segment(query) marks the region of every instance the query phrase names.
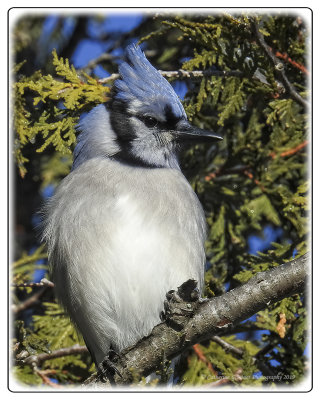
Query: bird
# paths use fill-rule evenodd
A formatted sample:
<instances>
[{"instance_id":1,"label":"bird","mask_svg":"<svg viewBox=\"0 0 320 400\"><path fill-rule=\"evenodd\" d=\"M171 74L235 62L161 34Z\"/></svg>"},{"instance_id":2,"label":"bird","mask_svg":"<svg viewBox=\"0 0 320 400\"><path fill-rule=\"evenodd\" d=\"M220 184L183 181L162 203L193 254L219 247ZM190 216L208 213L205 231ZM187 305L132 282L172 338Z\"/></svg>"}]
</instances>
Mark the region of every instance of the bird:
<instances>
[{"instance_id":1,"label":"bird","mask_svg":"<svg viewBox=\"0 0 320 400\"><path fill-rule=\"evenodd\" d=\"M160 323L166 293L190 279L196 280L200 292L204 286L206 225L205 215L201 203L181 170L179 157L186 145L206 141L217 141L223 139L220 135L191 125L181 102L171 85L156 68L152 66L139 46L131 43L125 50L125 58L119 66L119 78L115 80L110 95L110 100L93 108L79 123L79 133L73 155L73 164L70 172L61 182L43 209L44 214L42 240L47 244L49 264L57 298L81 333L96 365L100 365L111 350L118 353L150 334L154 326Z\"/></svg>"}]
</instances>

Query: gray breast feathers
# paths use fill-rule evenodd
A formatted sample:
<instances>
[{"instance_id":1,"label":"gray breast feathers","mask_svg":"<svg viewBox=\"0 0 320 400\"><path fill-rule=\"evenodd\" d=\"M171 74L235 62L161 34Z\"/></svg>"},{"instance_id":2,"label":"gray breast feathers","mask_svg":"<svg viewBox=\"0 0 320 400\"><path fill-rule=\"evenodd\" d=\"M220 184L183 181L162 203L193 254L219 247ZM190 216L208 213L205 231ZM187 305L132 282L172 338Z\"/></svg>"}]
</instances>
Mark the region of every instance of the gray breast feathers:
<instances>
[{"instance_id":1,"label":"gray breast feathers","mask_svg":"<svg viewBox=\"0 0 320 400\"><path fill-rule=\"evenodd\" d=\"M48 205L44 238L48 245L49 255L58 296L83 334L87 343L97 362L101 361L111 345L118 351L132 344L145 335L149 334L154 325L160 322L159 315L163 307L166 292L177 287L190 278L196 279L202 288L205 257L204 251L205 231L205 219L198 199L184 176L177 170L161 168L133 168L105 158L93 158L79 164L75 170L65 178Z\"/></svg>"}]
</instances>

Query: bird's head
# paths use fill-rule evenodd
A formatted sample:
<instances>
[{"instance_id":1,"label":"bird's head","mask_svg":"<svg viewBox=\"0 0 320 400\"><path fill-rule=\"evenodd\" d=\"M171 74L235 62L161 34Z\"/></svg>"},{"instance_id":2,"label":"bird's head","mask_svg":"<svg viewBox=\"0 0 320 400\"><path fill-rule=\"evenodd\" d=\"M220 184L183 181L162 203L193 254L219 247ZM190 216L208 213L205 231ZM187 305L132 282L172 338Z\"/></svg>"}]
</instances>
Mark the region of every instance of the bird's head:
<instances>
[{"instance_id":1,"label":"bird's head","mask_svg":"<svg viewBox=\"0 0 320 400\"><path fill-rule=\"evenodd\" d=\"M179 168L177 158L178 151L185 142L222 139L219 135L193 126L189 123L184 109L178 97L169 83L149 62L139 47L135 45L129 45L126 50L126 60L119 67L120 78L114 82L112 99L108 105L110 112L110 119L112 127L117 136L117 140L120 150L114 157L129 163L153 167L164 167Z\"/></svg>"}]
</instances>

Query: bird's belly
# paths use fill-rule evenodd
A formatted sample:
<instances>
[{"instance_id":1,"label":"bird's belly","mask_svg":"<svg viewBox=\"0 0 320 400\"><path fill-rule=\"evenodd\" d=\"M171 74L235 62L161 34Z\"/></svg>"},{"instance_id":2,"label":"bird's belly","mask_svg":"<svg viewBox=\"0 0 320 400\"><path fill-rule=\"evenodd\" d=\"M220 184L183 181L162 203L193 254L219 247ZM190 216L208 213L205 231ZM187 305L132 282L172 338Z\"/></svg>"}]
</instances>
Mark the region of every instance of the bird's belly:
<instances>
[{"instance_id":1,"label":"bird's belly","mask_svg":"<svg viewBox=\"0 0 320 400\"><path fill-rule=\"evenodd\" d=\"M104 315L108 317L102 322L101 330L107 332L111 322L114 327L113 332L108 332L108 337L112 337L112 345L118 350L133 344L142 337L149 334L151 330L160 320L160 313L163 309L164 296L169 290L174 289L190 278L194 278L202 285L203 278L204 256L203 243L200 242L201 234L194 223L193 229L187 229L176 220L176 214L173 209L162 216L161 220L157 221L157 215L147 215L146 210L149 206L141 202L138 206L130 196L126 199L119 199L114 214L117 219L110 241L101 247L99 267L95 279L99 284L92 288L94 299L99 299L99 308L104 310ZM87 279L93 279L91 270ZM105 230L110 229L106 221ZM157 214L154 204L153 211ZM185 214L186 219L191 217ZM184 220L182 214L180 220Z\"/></svg>"},{"instance_id":2,"label":"bird's belly","mask_svg":"<svg viewBox=\"0 0 320 400\"><path fill-rule=\"evenodd\" d=\"M53 209L52 226L59 226L54 243L55 249L52 254L53 273L58 295L83 335L96 361L100 362L107 352L110 346L119 351L135 343L142 337L149 334L154 326L159 323L165 295L169 290L174 289L190 278L194 278L202 287L205 258L204 250L205 224L202 210L198 200L186 181L171 186L167 181L167 192L160 189L152 195L142 187L129 191L119 189L108 203L106 199L108 193L100 189L103 185L95 183L89 199L85 200L81 197L81 191L75 177L65 184L72 184L74 199L70 194L70 190L61 190L54 201ZM81 204L75 209L75 198L81 199ZM56 253L60 254L59 259L55 259Z\"/></svg>"}]
</instances>

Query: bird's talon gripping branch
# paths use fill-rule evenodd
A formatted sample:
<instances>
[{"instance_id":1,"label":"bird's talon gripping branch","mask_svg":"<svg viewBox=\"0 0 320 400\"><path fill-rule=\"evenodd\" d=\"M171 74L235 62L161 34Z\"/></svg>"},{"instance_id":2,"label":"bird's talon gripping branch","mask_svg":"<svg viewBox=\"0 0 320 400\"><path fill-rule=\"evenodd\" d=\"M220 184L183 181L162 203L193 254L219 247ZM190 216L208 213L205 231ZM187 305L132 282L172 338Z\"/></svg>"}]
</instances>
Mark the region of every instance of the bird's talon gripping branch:
<instances>
[{"instance_id":1,"label":"bird's talon gripping branch","mask_svg":"<svg viewBox=\"0 0 320 400\"><path fill-rule=\"evenodd\" d=\"M122 378L122 376L120 372L116 366L115 367L115 362L119 360L120 355L114 351L115 350L110 349L107 355L103 360L98 366L98 375L99 379L103 381L106 378L110 380L111 383L113 381L113 377L116 373L117 374Z\"/></svg>"},{"instance_id":2,"label":"bird's talon gripping branch","mask_svg":"<svg viewBox=\"0 0 320 400\"><path fill-rule=\"evenodd\" d=\"M166 294L166 299L164 302L164 310L161 314L161 319L166 322L174 329L178 330L182 330L188 320L192 317L200 302L200 293L197 287L197 283L194 279L190 279L178 287L177 291L171 290Z\"/></svg>"}]
</instances>

